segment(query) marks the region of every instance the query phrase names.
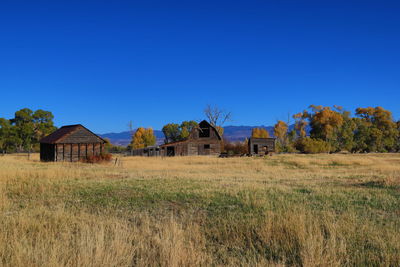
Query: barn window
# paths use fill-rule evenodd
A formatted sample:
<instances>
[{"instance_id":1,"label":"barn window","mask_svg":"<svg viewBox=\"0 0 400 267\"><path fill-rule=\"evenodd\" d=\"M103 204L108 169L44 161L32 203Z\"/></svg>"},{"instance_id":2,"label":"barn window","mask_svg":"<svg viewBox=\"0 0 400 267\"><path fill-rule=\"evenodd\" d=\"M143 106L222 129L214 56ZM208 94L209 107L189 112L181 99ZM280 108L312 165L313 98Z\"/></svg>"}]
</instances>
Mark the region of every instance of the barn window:
<instances>
[{"instance_id":1,"label":"barn window","mask_svg":"<svg viewBox=\"0 0 400 267\"><path fill-rule=\"evenodd\" d=\"M204 147L204 149L210 149L210 144L205 144Z\"/></svg>"},{"instance_id":2,"label":"barn window","mask_svg":"<svg viewBox=\"0 0 400 267\"><path fill-rule=\"evenodd\" d=\"M201 138L205 138L210 137L210 128L201 128L199 132L199 137Z\"/></svg>"}]
</instances>

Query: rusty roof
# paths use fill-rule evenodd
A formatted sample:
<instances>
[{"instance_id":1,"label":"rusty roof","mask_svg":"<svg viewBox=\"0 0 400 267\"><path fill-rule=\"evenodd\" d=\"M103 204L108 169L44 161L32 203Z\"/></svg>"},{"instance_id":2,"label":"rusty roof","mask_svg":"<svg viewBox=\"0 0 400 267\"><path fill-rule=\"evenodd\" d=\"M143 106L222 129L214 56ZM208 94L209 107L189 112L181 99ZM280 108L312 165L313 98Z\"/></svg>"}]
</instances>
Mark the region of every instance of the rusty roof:
<instances>
[{"instance_id":1,"label":"rusty roof","mask_svg":"<svg viewBox=\"0 0 400 267\"><path fill-rule=\"evenodd\" d=\"M40 140L40 143L54 144L73 133L74 132L79 129L82 128L86 130L105 142L106 141L102 138L98 136L82 125L80 124L77 124L73 125L69 125L63 126L54 132Z\"/></svg>"}]
</instances>

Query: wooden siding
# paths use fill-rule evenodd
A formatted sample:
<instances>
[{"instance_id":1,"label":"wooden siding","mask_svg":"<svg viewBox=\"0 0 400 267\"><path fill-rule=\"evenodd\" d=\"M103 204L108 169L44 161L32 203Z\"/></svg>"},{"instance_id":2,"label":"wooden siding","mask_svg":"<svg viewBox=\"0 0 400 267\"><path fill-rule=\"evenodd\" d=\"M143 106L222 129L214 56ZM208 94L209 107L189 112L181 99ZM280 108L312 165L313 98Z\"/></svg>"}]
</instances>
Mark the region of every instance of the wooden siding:
<instances>
[{"instance_id":1,"label":"wooden siding","mask_svg":"<svg viewBox=\"0 0 400 267\"><path fill-rule=\"evenodd\" d=\"M258 155L263 156L275 151L275 138L250 138L248 142L248 147L249 155Z\"/></svg>"},{"instance_id":2,"label":"wooden siding","mask_svg":"<svg viewBox=\"0 0 400 267\"><path fill-rule=\"evenodd\" d=\"M85 158L89 156L101 154L104 148L104 144L100 143L94 144L41 144L41 161L66 161L75 162ZM50 157L51 153L54 157Z\"/></svg>"}]
</instances>

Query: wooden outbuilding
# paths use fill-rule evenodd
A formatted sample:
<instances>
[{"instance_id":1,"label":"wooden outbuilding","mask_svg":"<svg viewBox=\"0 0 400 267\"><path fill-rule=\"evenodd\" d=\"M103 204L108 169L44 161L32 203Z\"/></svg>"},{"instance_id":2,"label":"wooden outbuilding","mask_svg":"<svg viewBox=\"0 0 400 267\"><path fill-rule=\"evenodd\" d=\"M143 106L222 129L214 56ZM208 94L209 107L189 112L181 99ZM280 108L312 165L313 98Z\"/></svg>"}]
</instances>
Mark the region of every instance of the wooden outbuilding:
<instances>
[{"instance_id":1,"label":"wooden outbuilding","mask_svg":"<svg viewBox=\"0 0 400 267\"><path fill-rule=\"evenodd\" d=\"M194 127L190 133L188 139L176 142L167 143L159 146L136 149L132 151L132 155L139 156L185 156L204 155L208 155L219 156L221 152L222 139L217 129L207 122L204 120L199 123L197 127Z\"/></svg>"},{"instance_id":2,"label":"wooden outbuilding","mask_svg":"<svg viewBox=\"0 0 400 267\"><path fill-rule=\"evenodd\" d=\"M75 162L93 155L99 155L104 152L104 145L106 141L83 126L79 124L75 125L70 125L64 126L40 140L40 157L41 161L66 161Z\"/></svg>"},{"instance_id":3,"label":"wooden outbuilding","mask_svg":"<svg viewBox=\"0 0 400 267\"><path fill-rule=\"evenodd\" d=\"M249 138L248 143L248 151L250 156L256 155L260 156L264 156L269 154L273 152L275 152L275 147L276 139L274 138Z\"/></svg>"},{"instance_id":4,"label":"wooden outbuilding","mask_svg":"<svg viewBox=\"0 0 400 267\"><path fill-rule=\"evenodd\" d=\"M221 152L222 139L217 129L209 123L204 120L198 124L199 125L192 130L187 140L169 143L160 146L160 154L163 156L183 156L206 155L210 155L219 156Z\"/></svg>"}]
</instances>

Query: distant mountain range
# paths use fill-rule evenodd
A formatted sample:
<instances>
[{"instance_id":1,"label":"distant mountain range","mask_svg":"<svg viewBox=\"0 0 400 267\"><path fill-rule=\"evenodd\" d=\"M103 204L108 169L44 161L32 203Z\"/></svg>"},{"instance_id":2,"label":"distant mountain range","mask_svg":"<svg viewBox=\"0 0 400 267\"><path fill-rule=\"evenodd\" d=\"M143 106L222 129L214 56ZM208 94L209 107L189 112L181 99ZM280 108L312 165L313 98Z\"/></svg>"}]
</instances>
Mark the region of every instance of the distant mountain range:
<instances>
[{"instance_id":1,"label":"distant mountain range","mask_svg":"<svg viewBox=\"0 0 400 267\"><path fill-rule=\"evenodd\" d=\"M251 136L251 132L253 128L263 128L267 130L270 134L270 136L273 136L273 126L225 126L224 129L224 138L228 139L228 140L233 142L242 141ZM124 132L116 133L110 133L100 134L100 136L104 138L108 138L112 144L122 146L127 146L131 141L131 134L128 130ZM162 131L158 130L154 130L154 133L157 139L157 144L161 144L164 143L164 135ZM291 124L290 128L294 127Z\"/></svg>"}]
</instances>

